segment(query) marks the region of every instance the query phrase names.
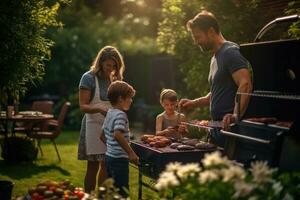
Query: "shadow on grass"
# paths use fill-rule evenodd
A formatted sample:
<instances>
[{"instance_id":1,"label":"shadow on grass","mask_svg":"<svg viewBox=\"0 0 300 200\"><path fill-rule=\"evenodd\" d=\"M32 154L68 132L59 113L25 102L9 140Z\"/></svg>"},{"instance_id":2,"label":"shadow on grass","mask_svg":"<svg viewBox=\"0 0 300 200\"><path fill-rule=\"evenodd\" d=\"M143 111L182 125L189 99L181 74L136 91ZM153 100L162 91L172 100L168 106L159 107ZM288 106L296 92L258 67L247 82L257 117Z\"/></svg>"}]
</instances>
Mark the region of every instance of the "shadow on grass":
<instances>
[{"instance_id":1,"label":"shadow on grass","mask_svg":"<svg viewBox=\"0 0 300 200\"><path fill-rule=\"evenodd\" d=\"M1 171L0 173L1 175L5 175L13 179L16 179L29 178L40 173L43 173L51 170L51 171L55 170L66 176L70 175L69 171L66 170L54 164L46 165L39 165L35 163L21 162L23 163L9 163L3 160L0 160L0 167Z\"/></svg>"}]
</instances>

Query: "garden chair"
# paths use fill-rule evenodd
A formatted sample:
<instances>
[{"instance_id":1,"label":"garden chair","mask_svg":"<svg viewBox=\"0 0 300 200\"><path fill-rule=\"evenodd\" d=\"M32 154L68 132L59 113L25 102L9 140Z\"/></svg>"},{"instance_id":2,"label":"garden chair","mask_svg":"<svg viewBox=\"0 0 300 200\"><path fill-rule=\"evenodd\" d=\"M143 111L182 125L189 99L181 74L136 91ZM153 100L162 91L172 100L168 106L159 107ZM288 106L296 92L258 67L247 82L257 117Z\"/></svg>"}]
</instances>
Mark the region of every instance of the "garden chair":
<instances>
[{"instance_id":1,"label":"garden chair","mask_svg":"<svg viewBox=\"0 0 300 200\"><path fill-rule=\"evenodd\" d=\"M49 130L34 131L28 136L37 140L38 147L40 150L42 156L43 156L43 152L41 146L41 140L45 139L49 139L52 143L53 144L57 154L59 161L61 161L61 157L60 156L56 145L55 140L60 134L61 133L61 129L63 125L66 114L71 104L69 103L71 102L65 102L62 107L58 116L57 120L50 120L46 122L47 124L47 129Z\"/></svg>"},{"instance_id":2,"label":"garden chair","mask_svg":"<svg viewBox=\"0 0 300 200\"><path fill-rule=\"evenodd\" d=\"M53 106L54 102L52 101L33 101L31 109L34 111L39 111L45 114L52 114L53 112Z\"/></svg>"}]
</instances>

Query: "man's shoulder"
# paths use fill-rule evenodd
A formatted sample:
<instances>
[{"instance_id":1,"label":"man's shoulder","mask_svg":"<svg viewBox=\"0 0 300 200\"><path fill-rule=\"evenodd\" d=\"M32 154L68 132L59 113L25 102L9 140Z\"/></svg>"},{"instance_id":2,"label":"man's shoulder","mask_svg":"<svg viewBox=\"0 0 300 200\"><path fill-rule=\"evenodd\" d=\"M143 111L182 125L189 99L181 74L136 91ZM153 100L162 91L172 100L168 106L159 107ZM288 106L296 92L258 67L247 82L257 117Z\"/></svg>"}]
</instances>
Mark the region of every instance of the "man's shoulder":
<instances>
[{"instance_id":1,"label":"man's shoulder","mask_svg":"<svg viewBox=\"0 0 300 200\"><path fill-rule=\"evenodd\" d=\"M224 43L223 52L227 54L228 53L234 52L238 50L238 52L240 48L238 44L230 41L227 41Z\"/></svg>"}]
</instances>

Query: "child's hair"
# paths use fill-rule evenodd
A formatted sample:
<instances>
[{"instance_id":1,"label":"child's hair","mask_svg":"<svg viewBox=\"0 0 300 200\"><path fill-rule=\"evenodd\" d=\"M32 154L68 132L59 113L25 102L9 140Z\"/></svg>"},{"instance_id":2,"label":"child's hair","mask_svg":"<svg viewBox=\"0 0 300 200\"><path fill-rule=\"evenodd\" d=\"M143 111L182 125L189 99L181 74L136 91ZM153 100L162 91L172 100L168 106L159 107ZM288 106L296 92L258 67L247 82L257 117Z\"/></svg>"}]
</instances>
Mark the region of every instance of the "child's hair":
<instances>
[{"instance_id":1,"label":"child's hair","mask_svg":"<svg viewBox=\"0 0 300 200\"><path fill-rule=\"evenodd\" d=\"M160 102L161 102L166 99L172 102L178 101L177 100L177 94L174 90L170 89L163 89L160 94Z\"/></svg>"},{"instance_id":2,"label":"child's hair","mask_svg":"<svg viewBox=\"0 0 300 200\"><path fill-rule=\"evenodd\" d=\"M123 81L114 81L116 82L112 82L108 88L107 96L111 104L114 105L118 103L119 98L120 96L123 100L124 99L128 97L132 97L135 95L135 91L133 87L127 83Z\"/></svg>"}]
</instances>

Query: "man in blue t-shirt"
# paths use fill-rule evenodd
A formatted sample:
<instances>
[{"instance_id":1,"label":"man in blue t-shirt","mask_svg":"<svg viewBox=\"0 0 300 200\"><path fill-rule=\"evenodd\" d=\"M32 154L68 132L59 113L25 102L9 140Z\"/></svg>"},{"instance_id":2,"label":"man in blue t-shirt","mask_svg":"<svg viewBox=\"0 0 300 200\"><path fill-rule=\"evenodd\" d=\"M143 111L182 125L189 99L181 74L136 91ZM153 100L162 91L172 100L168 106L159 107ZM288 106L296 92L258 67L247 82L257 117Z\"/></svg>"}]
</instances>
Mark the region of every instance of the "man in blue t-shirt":
<instances>
[{"instance_id":1,"label":"man in blue t-shirt","mask_svg":"<svg viewBox=\"0 0 300 200\"><path fill-rule=\"evenodd\" d=\"M184 108L188 108L198 106L210 106L210 109L212 120L219 121L223 121L223 129L227 130L230 124L237 120L238 107L235 103L235 97L237 92L243 92L248 93L252 91L252 85L248 66L248 62L241 54L238 45L230 41L226 41L222 35L217 21L213 14L207 11L203 11L187 22L187 28L191 33L195 43L199 46L202 51L210 51L214 54L211 59L209 76L208 78L210 85L210 92L205 96L195 99L181 99L178 105ZM241 117L245 112L249 101L249 97L245 95L241 95L240 104L240 111ZM217 133L217 143L222 146L225 145L218 142L219 133Z\"/></svg>"}]
</instances>

